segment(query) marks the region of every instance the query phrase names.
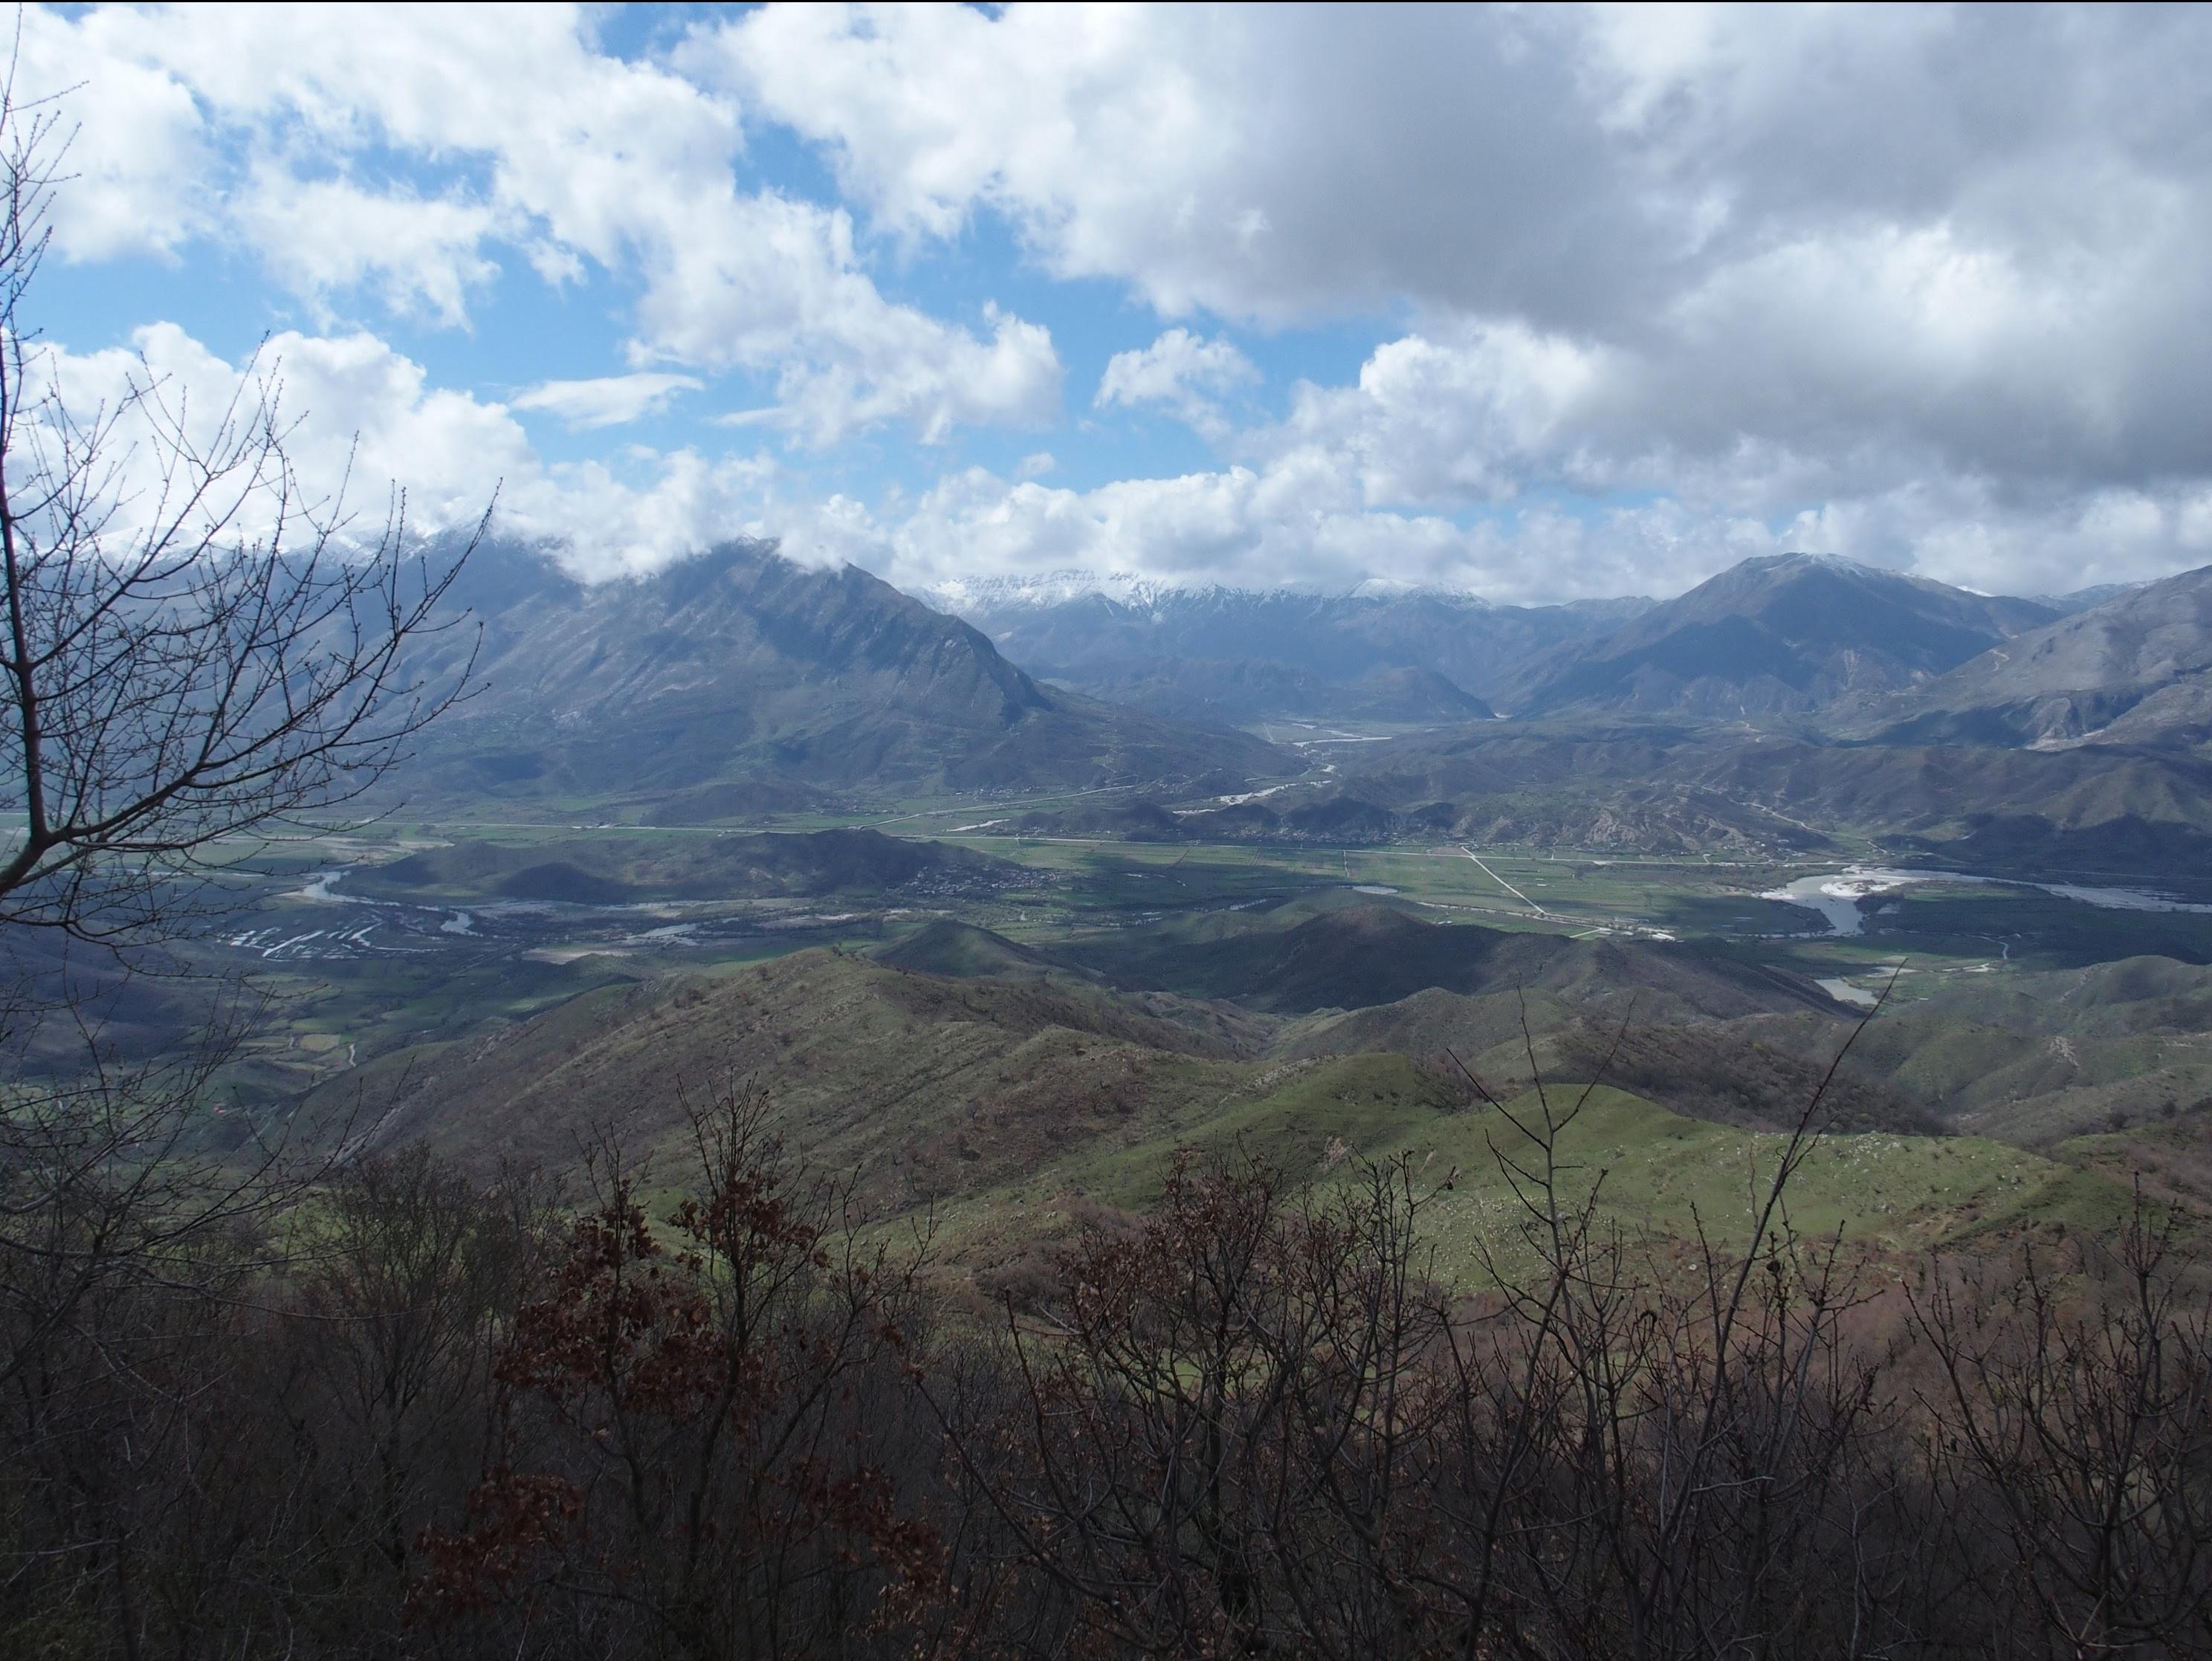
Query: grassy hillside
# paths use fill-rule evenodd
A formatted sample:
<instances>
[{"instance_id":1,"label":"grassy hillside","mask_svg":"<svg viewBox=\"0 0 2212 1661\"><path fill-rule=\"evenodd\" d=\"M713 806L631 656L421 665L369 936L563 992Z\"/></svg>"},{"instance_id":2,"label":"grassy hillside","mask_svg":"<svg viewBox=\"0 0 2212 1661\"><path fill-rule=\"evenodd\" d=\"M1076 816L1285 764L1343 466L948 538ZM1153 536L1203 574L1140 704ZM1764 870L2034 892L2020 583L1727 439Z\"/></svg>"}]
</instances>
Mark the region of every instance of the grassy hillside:
<instances>
[{"instance_id":1,"label":"grassy hillside","mask_svg":"<svg viewBox=\"0 0 2212 1661\"><path fill-rule=\"evenodd\" d=\"M795 1143L819 1165L855 1173L858 1203L881 1223L932 1217L950 1270L1002 1279L1080 1215L1146 1205L1180 1146L1254 1155L1327 1182L1355 1158L1410 1154L1426 1179L1458 1172L1437 1245L1455 1276L1474 1275L1475 1239L1510 1240L1514 1210L1496 1161L1512 1132L1449 1070L1407 1051L1434 1040L1495 1040L1474 1060L1486 1067L1519 1045L1519 1002L1433 992L1354 1016L1283 1023L1216 1002L1107 990L969 931L916 939L978 972L959 979L821 949L728 972L605 988L484 1034L375 1062L317 1094L318 1113L369 1109L380 1143L421 1138L480 1169L510 1157L563 1167L592 1136L611 1129L673 1181L682 1164L683 1102L723 1087L766 1091ZM1982 1139L1881 1133L1834 1137L1808 1167L1791 1210L1802 1227L1844 1230L1860 1247L1883 1252L2049 1219L2092 1222L2120 1204L2120 1187L2071 1163ZM1618 1088L1598 1089L1561 1144L1582 1185L1603 1178L1607 1213L1632 1232L1679 1241L1701 1225L1720 1240L1741 1234L1750 1195L1779 1147L1771 1131L1692 1118ZM1576 1020L1553 994L1531 1000L1532 1027L1552 1025L1547 1064L1575 1064L1556 1040ZM1555 1106L1577 1094L1565 1070L1550 1088Z\"/></svg>"},{"instance_id":2,"label":"grassy hillside","mask_svg":"<svg viewBox=\"0 0 2212 1661\"><path fill-rule=\"evenodd\" d=\"M1247 1019L1169 997L1125 998L1073 984L942 979L829 950L811 950L716 976L678 976L586 994L538 1018L495 1028L479 1040L386 1059L323 1093L325 1103L358 1088L383 1110L382 1140L422 1137L479 1166L508 1155L556 1166L571 1161L578 1137L617 1123L641 1148L659 1145L678 1131L682 1096L750 1082L774 1092L794 1137L820 1158L866 1172L878 1203L973 1185L979 1174L1024 1169L1054 1138L1114 1127L1140 1107L1216 1094L1236 1079L1235 1063L1252 1053Z\"/></svg>"},{"instance_id":3,"label":"grassy hillside","mask_svg":"<svg viewBox=\"0 0 2212 1661\"><path fill-rule=\"evenodd\" d=\"M1479 1285L1481 1244L1515 1258L1510 1244L1527 1216L1499 1163L1500 1154L1524 1159L1532 1149L1504 1112L1478 1107L1439 1108L1433 1087L1401 1057L1360 1055L1310 1065L1199 1120L1176 1120L1146 1142L1063 1155L1018 1191L1034 1199L1060 1192L1134 1210L1151 1203L1176 1147L1256 1154L1294 1174L1328 1181L1357 1157L1408 1156L1424 1182L1452 1186L1431 1218L1441 1267L1459 1284ZM2114 1222L2125 1212L2125 1188L2058 1161L1983 1139L1869 1135L1832 1138L1816 1149L1790 1187L1790 1218L1801 1231L1844 1237L1868 1252L1911 1251L1980 1232L2057 1222L2089 1227ZM1622 1090L1560 1084L1508 1100L1505 1109L1523 1125L1540 1123L1547 1099L1556 1118L1572 1116L1557 1144L1568 1171L1562 1197L1575 1203L1595 1191L1607 1220L1655 1243L1687 1243L1700 1222L1717 1246L1747 1242L1784 1146L1780 1136L1689 1119ZM954 1230L988 1229L1013 1191L981 1194L946 1212Z\"/></svg>"},{"instance_id":4,"label":"grassy hillside","mask_svg":"<svg viewBox=\"0 0 2212 1661\"><path fill-rule=\"evenodd\" d=\"M1261 1009L1291 1014L1387 1003L1431 989L1471 995L1519 989L1554 992L1581 1002L1638 999L1646 1010L1730 1015L1826 1003L1818 990L1781 972L1759 967L1697 945L1573 939L1559 934L1506 931L1476 924L1428 922L1401 905L1352 904L1320 911L1295 904L1208 916L1191 926L1075 936L1061 953L1128 987L1158 986L1191 996L1231 998Z\"/></svg>"},{"instance_id":5,"label":"grassy hillside","mask_svg":"<svg viewBox=\"0 0 2212 1661\"><path fill-rule=\"evenodd\" d=\"M2212 1103L2212 969L2160 957L2138 957L2069 970L1950 979L1937 991L1875 1022L1853 1051L1853 1068L1887 1082L1923 1102L1950 1125L2039 1147L2091 1131L2107 1131L2172 1119Z\"/></svg>"}]
</instances>

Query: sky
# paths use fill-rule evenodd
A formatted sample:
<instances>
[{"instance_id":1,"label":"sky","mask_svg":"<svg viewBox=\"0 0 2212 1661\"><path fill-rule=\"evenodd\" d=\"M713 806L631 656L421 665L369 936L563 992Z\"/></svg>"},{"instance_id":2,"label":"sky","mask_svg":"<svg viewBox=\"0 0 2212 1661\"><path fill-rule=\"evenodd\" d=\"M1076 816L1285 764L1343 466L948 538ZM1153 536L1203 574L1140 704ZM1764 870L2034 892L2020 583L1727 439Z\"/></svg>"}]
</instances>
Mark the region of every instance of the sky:
<instances>
[{"instance_id":1,"label":"sky","mask_svg":"<svg viewBox=\"0 0 2212 1661\"><path fill-rule=\"evenodd\" d=\"M595 578L641 571L732 536L775 536L796 559L854 561L912 589L1085 569L1191 584L1450 586L1516 603L1681 590L1752 554L1831 553L1991 592L2056 593L2212 563L2212 16L2206 7L874 8L31 6L23 16L14 94L71 134L49 259L27 307L52 386L84 409L152 380L179 407L218 409L240 386L278 388L302 478L377 504L392 480L423 530L472 521L497 490L497 524Z\"/></svg>"}]
</instances>

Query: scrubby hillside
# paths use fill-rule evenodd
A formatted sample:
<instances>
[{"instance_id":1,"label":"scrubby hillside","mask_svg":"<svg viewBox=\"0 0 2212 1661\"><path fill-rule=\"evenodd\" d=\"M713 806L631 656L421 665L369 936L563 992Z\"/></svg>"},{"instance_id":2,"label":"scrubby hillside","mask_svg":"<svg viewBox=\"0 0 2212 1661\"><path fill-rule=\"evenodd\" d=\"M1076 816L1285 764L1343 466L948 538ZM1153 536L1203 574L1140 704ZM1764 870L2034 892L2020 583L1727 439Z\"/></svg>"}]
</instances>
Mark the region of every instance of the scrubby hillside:
<instances>
[{"instance_id":1,"label":"scrubby hillside","mask_svg":"<svg viewBox=\"0 0 2212 1661\"><path fill-rule=\"evenodd\" d=\"M1192 928L1113 932L1071 939L1061 953L1128 987L1160 987L1185 995L1231 999L1284 1015L1385 1004L1431 990L1471 995L1519 990L1553 992L1575 1002L1626 1005L1633 999L1650 1012L1687 1012L1715 1018L1828 1003L1816 988L1782 972L1747 964L1695 945L1574 939L1552 933L1508 932L1473 924L1428 922L1403 907L1370 904L1313 912L1296 905L1203 919Z\"/></svg>"}]
</instances>

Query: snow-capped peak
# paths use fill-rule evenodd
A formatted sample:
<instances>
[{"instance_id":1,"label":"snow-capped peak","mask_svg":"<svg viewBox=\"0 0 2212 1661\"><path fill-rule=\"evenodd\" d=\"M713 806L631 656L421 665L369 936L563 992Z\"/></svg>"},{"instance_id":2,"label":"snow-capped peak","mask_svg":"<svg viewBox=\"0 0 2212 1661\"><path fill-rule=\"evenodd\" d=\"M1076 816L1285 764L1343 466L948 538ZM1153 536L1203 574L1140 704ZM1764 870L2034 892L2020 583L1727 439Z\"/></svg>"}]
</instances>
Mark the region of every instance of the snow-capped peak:
<instances>
[{"instance_id":1,"label":"snow-capped peak","mask_svg":"<svg viewBox=\"0 0 2212 1661\"><path fill-rule=\"evenodd\" d=\"M921 598L958 615L1030 608L1041 609L1095 596L1138 612L1156 612L1171 607L1221 607L1342 599L1383 602L1426 597L1472 607L1486 607L1490 603L1474 594L1388 578L1369 578L1346 589L1317 585L1286 585L1267 589L1239 588L1211 582L1187 582L1129 573L1066 569L1045 573L948 579L920 591Z\"/></svg>"}]
</instances>

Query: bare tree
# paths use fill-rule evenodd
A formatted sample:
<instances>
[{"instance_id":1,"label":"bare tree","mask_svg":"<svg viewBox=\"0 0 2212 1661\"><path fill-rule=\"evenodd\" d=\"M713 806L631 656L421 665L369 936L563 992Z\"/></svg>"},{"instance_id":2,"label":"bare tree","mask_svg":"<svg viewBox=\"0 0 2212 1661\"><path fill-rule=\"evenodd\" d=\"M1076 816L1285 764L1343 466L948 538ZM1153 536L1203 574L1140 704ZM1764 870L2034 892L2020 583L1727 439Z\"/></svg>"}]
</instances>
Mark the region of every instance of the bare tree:
<instances>
[{"instance_id":1,"label":"bare tree","mask_svg":"<svg viewBox=\"0 0 2212 1661\"><path fill-rule=\"evenodd\" d=\"M1992 1606L2008 1612L2007 1643L2017 1654L2205 1653L2212 1643L2212 1325L2197 1265L2176 1247L2180 1218L2157 1215L2138 1192L2133 1214L2116 1241L2072 1240L2071 1264L2042 1262L2032 1244L2011 1264L1972 1265L1958 1278L1936 1277L1913 1300L1913 1329L1936 1364L1927 1397L1930 1471L1950 1535L1944 1554Z\"/></svg>"},{"instance_id":2,"label":"bare tree","mask_svg":"<svg viewBox=\"0 0 2212 1661\"><path fill-rule=\"evenodd\" d=\"M256 358L225 408L204 412L149 367L115 403L74 409L26 305L51 243L50 213L69 144L52 103L18 100L12 73L0 93L0 552L7 600L0 652L0 813L12 834L0 851L0 922L54 928L103 942L141 939L179 918L217 844L355 802L404 756L409 741L460 694L468 673L423 673L414 646L457 623L441 603L489 521L489 509L452 557L431 558L409 530L404 495L394 490L380 530L361 536L338 489L319 497L292 464L278 365Z\"/></svg>"},{"instance_id":3,"label":"bare tree","mask_svg":"<svg viewBox=\"0 0 2212 1661\"><path fill-rule=\"evenodd\" d=\"M206 1342L216 1312L258 1282L277 1252L267 1224L317 1173L274 1140L228 1146L209 1088L252 1025L256 999L223 981L172 1007L196 1027L151 1053L125 1054L104 1019L154 966L139 948L173 939L229 896L207 879L270 832L330 816L386 777L421 730L465 688L470 653L447 652L438 670L420 647L459 622L444 602L489 518L437 552L410 533L402 494L365 536L344 509L345 486L319 496L293 465L278 365L256 359L224 407L204 411L147 366L115 400L84 407L29 316L70 137L54 101L19 97L11 60L0 83L0 1462L11 1474L0 1539L0 1603L36 1582L95 1587L114 1611L114 1646L137 1653L143 1519L172 1511L191 1469L173 1449L222 1385Z\"/></svg>"},{"instance_id":4,"label":"bare tree","mask_svg":"<svg viewBox=\"0 0 2212 1661\"><path fill-rule=\"evenodd\" d=\"M12 55L0 88L0 1051L9 1080L0 1100L0 1264L64 1223L99 1248L39 1259L45 1282L74 1286L88 1262L106 1264L132 1227L86 1228L118 1208L171 1240L237 1218L252 1158L196 1168L179 1156L186 1118L247 1023L235 993L197 997L203 1032L154 1056L119 1059L102 1018L149 965L143 954L110 958L91 973L68 958L73 941L127 948L173 937L222 894L203 881L262 834L356 801L404 757L409 742L466 687L466 661L431 673L419 648L459 621L441 603L489 516L446 556L434 557L410 534L398 493L376 536L357 538L338 494L318 500L291 464L276 366L252 365L228 404L207 420L149 367L113 404L73 408L56 353L42 349L27 305L52 241L51 215L70 140L56 101L19 96ZM67 1321L67 1298L40 1318ZM18 1355L0 1343L0 1375Z\"/></svg>"}]
</instances>

